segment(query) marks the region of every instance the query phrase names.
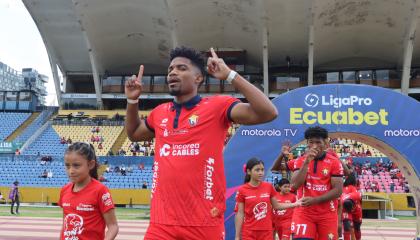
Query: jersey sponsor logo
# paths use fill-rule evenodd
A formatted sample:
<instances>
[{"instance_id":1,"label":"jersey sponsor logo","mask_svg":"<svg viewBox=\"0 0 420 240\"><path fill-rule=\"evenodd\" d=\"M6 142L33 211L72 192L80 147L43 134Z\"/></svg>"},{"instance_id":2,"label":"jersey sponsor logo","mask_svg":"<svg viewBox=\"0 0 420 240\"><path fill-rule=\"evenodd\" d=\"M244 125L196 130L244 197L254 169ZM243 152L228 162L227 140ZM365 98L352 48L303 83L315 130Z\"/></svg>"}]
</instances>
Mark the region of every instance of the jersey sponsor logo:
<instances>
[{"instance_id":1,"label":"jersey sponsor logo","mask_svg":"<svg viewBox=\"0 0 420 240\"><path fill-rule=\"evenodd\" d=\"M256 196L249 196L245 197L245 199L249 199L256 198Z\"/></svg>"},{"instance_id":2,"label":"jersey sponsor logo","mask_svg":"<svg viewBox=\"0 0 420 240\"><path fill-rule=\"evenodd\" d=\"M106 193L102 195L102 200L105 206L110 206L112 205L112 201L111 196L109 192Z\"/></svg>"},{"instance_id":3,"label":"jersey sponsor logo","mask_svg":"<svg viewBox=\"0 0 420 240\"><path fill-rule=\"evenodd\" d=\"M326 191L328 190L327 185L321 184L313 184L312 186L312 190L321 192Z\"/></svg>"},{"instance_id":4,"label":"jersey sponsor logo","mask_svg":"<svg viewBox=\"0 0 420 240\"><path fill-rule=\"evenodd\" d=\"M151 193L151 198L153 198L153 194L155 193L158 182L158 174L159 166L157 161L154 161L153 168L152 186Z\"/></svg>"},{"instance_id":5,"label":"jersey sponsor logo","mask_svg":"<svg viewBox=\"0 0 420 240\"><path fill-rule=\"evenodd\" d=\"M95 207L90 204L86 204L80 203L76 208L76 210L81 211L92 211L96 210L93 208Z\"/></svg>"},{"instance_id":6,"label":"jersey sponsor logo","mask_svg":"<svg viewBox=\"0 0 420 240\"><path fill-rule=\"evenodd\" d=\"M265 198L270 197L270 194L268 193L262 193L260 196L260 198Z\"/></svg>"},{"instance_id":7,"label":"jersey sponsor logo","mask_svg":"<svg viewBox=\"0 0 420 240\"><path fill-rule=\"evenodd\" d=\"M198 122L199 116L195 114L194 114L192 115L188 118L188 119L190 126L194 126L198 124Z\"/></svg>"},{"instance_id":8,"label":"jersey sponsor logo","mask_svg":"<svg viewBox=\"0 0 420 240\"><path fill-rule=\"evenodd\" d=\"M161 157L166 157L170 155L173 156L192 156L199 155L200 151L200 144L198 143L193 143L191 144L175 144L173 145L165 144L161 147L159 152Z\"/></svg>"},{"instance_id":9,"label":"jersey sponsor logo","mask_svg":"<svg viewBox=\"0 0 420 240\"><path fill-rule=\"evenodd\" d=\"M63 203L62 206L65 207L70 207L72 205L69 203Z\"/></svg>"},{"instance_id":10,"label":"jersey sponsor logo","mask_svg":"<svg viewBox=\"0 0 420 240\"><path fill-rule=\"evenodd\" d=\"M160 152L160 156L162 157L166 157L169 156L170 152L169 149L170 151L170 145L166 144L164 144L161 148L159 152Z\"/></svg>"},{"instance_id":11,"label":"jersey sponsor logo","mask_svg":"<svg viewBox=\"0 0 420 240\"><path fill-rule=\"evenodd\" d=\"M307 178L308 179L320 180L321 178L316 176L310 175L308 173Z\"/></svg>"},{"instance_id":12,"label":"jersey sponsor logo","mask_svg":"<svg viewBox=\"0 0 420 240\"><path fill-rule=\"evenodd\" d=\"M167 126L168 118L163 118L165 119L162 119L160 126L165 127Z\"/></svg>"},{"instance_id":13,"label":"jersey sponsor logo","mask_svg":"<svg viewBox=\"0 0 420 240\"><path fill-rule=\"evenodd\" d=\"M265 202L261 202L256 205L255 206L253 210L254 216L256 220L260 220L266 217L267 216L268 208L267 203Z\"/></svg>"},{"instance_id":14,"label":"jersey sponsor logo","mask_svg":"<svg viewBox=\"0 0 420 240\"><path fill-rule=\"evenodd\" d=\"M213 192L213 188L214 182L213 178L214 174L214 160L216 159L210 158L205 162L207 163L205 167L205 199L208 200L212 200L214 199Z\"/></svg>"},{"instance_id":15,"label":"jersey sponsor logo","mask_svg":"<svg viewBox=\"0 0 420 240\"><path fill-rule=\"evenodd\" d=\"M83 226L84 222L82 217L80 215L74 214L67 214L64 219L64 228L63 232L64 238L66 240L79 240L80 235L83 231L84 230Z\"/></svg>"}]
</instances>

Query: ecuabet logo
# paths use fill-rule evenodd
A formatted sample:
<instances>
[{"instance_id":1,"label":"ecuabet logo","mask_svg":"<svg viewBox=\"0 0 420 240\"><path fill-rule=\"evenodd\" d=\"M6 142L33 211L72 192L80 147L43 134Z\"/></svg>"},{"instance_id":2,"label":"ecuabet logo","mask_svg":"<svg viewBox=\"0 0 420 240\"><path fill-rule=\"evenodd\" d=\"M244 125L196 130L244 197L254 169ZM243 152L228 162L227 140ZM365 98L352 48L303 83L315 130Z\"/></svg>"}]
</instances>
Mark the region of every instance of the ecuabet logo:
<instances>
[{"instance_id":1,"label":"ecuabet logo","mask_svg":"<svg viewBox=\"0 0 420 240\"><path fill-rule=\"evenodd\" d=\"M311 107L313 108L317 106L319 102L319 98L316 94L310 93L308 94L307 94L304 101L305 103L305 105L309 106L307 107Z\"/></svg>"}]
</instances>

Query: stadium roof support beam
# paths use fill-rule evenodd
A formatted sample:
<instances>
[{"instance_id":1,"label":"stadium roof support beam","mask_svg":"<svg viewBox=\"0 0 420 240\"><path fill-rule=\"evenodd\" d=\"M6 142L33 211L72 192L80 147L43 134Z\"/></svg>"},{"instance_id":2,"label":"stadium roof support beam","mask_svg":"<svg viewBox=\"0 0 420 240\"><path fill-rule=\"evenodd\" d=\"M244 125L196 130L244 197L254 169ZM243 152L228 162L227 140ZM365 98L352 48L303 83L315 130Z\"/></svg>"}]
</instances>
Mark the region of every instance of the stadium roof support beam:
<instances>
[{"instance_id":1,"label":"stadium roof support beam","mask_svg":"<svg viewBox=\"0 0 420 240\"><path fill-rule=\"evenodd\" d=\"M73 4L75 7L75 11L78 17L78 21L80 25L82 34L86 44L88 51L92 72L94 82L95 94L96 94L97 106L98 109L103 109L102 92L102 90L100 82L100 78L98 69L98 65L96 59L95 51L93 50L92 45L85 28L83 25L82 20L82 15L78 12L78 8L76 7L79 3L75 0L72 0Z\"/></svg>"},{"instance_id":2,"label":"stadium roof support beam","mask_svg":"<svg viewBox=\"0 0 420 240\"><path fill-rule=\"evenodd\" d=\"M176 26L174 19L172 8L172 5L169 5L174 1L168 0L164 0L165 6L166 6L167 14L171 24L170 30L171 32L171 39L173 48L178 47L178 39L177 35Z\"/></svg>"},{"instance_id":3,"label":"stadium roof support beam","mask_svg":"<svg viewBox=\"0 0 420 240\"><path fill-rule=\"evenodd\" d=\"M418 3L416 1L416 6L411 9L411 14L409 26L406 37L405 37L403 66L403 72L401 82L401 93L407 95L408 95L410 76L413 50L415 37L417 25L417 17L418 13L417 6Z\"/></svg>"},{"instance_id":4,"label":"stadium roof support beam","mask_svg":"<svg viewBox=\"0 0 420 240\"><path fill-rule=\"evenodd\" d=\"M269 84L268 65L268 32L266 24L264 24L262 34L262 42L263 44L262 48L263 56L263 82L264 94L267 96L269 96Z\"/></svg>"},{"instance_id":5,"label":"stadium roof support beam","mask_svg":"<svg viewBox=\"0 0 420 240\"><path fill-rule=\"evenodd\" d=\"M61 95L60 80L58 74L57 63L55 59L48 53L51 69L53 77L55 89L57 97L57 100L58 106L61 106Z\"/></svg>"},{"instance_id":6,"label":"stadium roof support beam","mask_svg":"<svg viewBox=\"0 0 420 240\"><path fill-rule=\"evenodd\" d=\"M309 34L308 53L308 86L309 86L313 85L314 59L314 27L312 23L309 27Z\"/></svg>"},{"instance_id":7,"label":"stadium roof support beam","mask_svg":"<svg viewBox=\"0 0 420 240\"><path fill-rule=\"evenodd\" d=\"M89 40L85 31L86 30L82 30L83 34L84 35L86 40L89 53L89 56L91 64L93 77L94 82L95 94L96 92L97 105L99 109L103 109L102 94L102 90L100 82L100 78L97 66L95 54L92 48L91 47Z\"/></svg>"},{"instance_id":8,"label":"stadium roof support beam","mask_svg":"<svg viewBox=\"0 0 420 240\"><path fill-rule=\"evenodd\" d=\"M314 15L315 17L314 8L315 4L312 0L311 5L309 20L309 29L308 52L308 86L312 86L313 85L314 61Z\"/></svg>"}]
</instances>

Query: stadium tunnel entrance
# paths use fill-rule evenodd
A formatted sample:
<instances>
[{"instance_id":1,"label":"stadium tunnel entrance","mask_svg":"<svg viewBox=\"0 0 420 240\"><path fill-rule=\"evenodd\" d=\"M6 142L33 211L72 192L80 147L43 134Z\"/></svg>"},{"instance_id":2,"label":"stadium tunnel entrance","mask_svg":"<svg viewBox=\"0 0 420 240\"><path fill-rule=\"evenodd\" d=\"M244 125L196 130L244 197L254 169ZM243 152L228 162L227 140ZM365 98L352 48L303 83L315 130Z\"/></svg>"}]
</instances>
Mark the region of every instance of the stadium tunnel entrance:
<instances>
[{"instance_id":1,"label":"stadium tunnel entrance","mask_svg":"<svg viewBox=\"0 0 420 240\"><path fill-rule=\"evenodd\" d=\"M320 126L327 129L331 138L345 138L355 140L371 146L385 154L391 161L395 162L408 181L410 188L415 200L417 220L417 239L420 240L420 139L420 103L409 97L388 89L370 86L347 84L333 84L331 85L320 85L296 89L277 97L273 101L279 112L278 118L269 123L251 126L241 126L229 142L224 153L227 184L227 206L225 218L226 239L233 239L235 234L233 209L235 204L235 194L238 187L243 184L244 174L242 168L244 163L252 157L260 157L265 163L266 173L280 153L282 142L289 141L292 146L299 144L302 140L304 131L311 126Z\"/></svg>"}]
</instances>

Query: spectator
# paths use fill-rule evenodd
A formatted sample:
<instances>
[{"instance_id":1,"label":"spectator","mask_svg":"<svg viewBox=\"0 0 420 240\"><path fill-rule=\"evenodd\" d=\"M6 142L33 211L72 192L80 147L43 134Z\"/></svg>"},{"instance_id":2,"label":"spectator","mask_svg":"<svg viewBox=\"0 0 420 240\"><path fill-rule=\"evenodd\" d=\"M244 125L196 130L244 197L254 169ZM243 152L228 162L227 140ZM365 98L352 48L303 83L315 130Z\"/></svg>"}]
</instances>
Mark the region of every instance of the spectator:
<instances>
[{"instance_id":1,"label":"spectator","mask_svg":"<svg viewBox=\"0 0 420 240\"><path fill-rule=\"evenodd\" d=\"M115 154L111 151L113 150L111 149L109 150L107 155L109 156L113 156Z\"/></svg>"},{"instance_id":2,"label":"spectator","mask_svg":"<svg viewBox=\"0 0 420 240\"><path fill-rule=\"evenodd\" d=\"M129 173L133 172L133 168L130 164L127 168L127 172Z\"/></svg>"},{"instance_id":3,"label":"spectator","mask_svg":"<svg viewBox=\"0 0 420 240\"><path fill-rule=\"evenodd\" d=\"M48 173L46 169L45 169L41 175L39 177L43 178L47 178L48 177Z\"/></svg>"},{"instance_id":4,"label":"spectator","mask_svg":"<svg viewBox=\"0 0 420 240\"><path fill-rule=\"evenodd\" d=\"M404 191L405 193L409 193L410 192L409 188L409 184L407 182L404 186Z\"/></svg>"},{"instance_id":5,"label":"spectator","mask_svg":"<svg viewBox=\"0 0 420 240\"><path fill-rule=\"evenodd\" d=\"M99 133L100 131L100 129L98 125L96 128L96 133Z\"/></svg>"},{"instance_id":6,"label":"spectator","mask_svg":"<svg viewBox=\"0 0 420 240\"><path fill-rule=\"evenodd\" d=\"M91 141L93 144L96 140L95 136L93 135L91 135Z\"/></svg>"},{"instance_id":7,"label":"spectator","mask_svg":"<svg viewBox=\"0 0 420 240\"><path fill-rule=\"evenodd\" d=\"M390 191L393 193L395 189L395 184L396 183L392 182L390 184Z\"/></svg>"},{"instance_id":8,"label":"spectator","mask_svg":"<svg viewBox=\"0 0 420 240\"><path fill-rule=\"evenodd\" d=\"M123 164L120 170L122 176L126 176L126 169L124 165Z\"/></svg>"},{"instance_id":9,"label":"spectator","mask_svg":"<svg viewBox=\"0 0 420 240\"><path fill-rule=\"evenodd\" d=\"M144 167L144 163L141 163L137 166L139 166L139 170L143 171L145 166Z\"/></svg>"},{"instance_id":10,"label":"spectator","mask_svg":"<svg viewBox=\"0 0 420 240\"><path fill-rule=\"evenodd\" d=\"M18 187L19 182L17 180L14 182L9 194L9 199L12 201L11 206L11 214L19 214L20 198ZM16 202L16 210L15 212L13 211L14 205Z\"/></svg>"},{"instance_id":11,"label":"spectator","mask_svg":"<svg viewBox=\"0 0 420 240\"><path fill-rule=\"evenodd\" d=\"M142 189L147 189L147 183L145 180L142 185Z\"/></svg>"},{"instance_id":12,"label":"spectator","mask_svg":"<svg viewBox=\"0 0 420 240\"><path fill-rule=\"evenodd\" d=\"M99 143L98 148L99 150L103 149L102 143Z\"/></svg>"},{"instance_id":13,"label":"spectator","mask_svg":"<svg viewBox=\"0 0 420 240\"><path fill-rule=\"evenodd\" d=\"M15 154L17 156L21 154L19 149L16 149Z\"/></svg>"},{"instance_id":14,"label":"spectator","mask_svg":"<svg viewBox=\"0 0 420 240\"><path fill-rule=\"evenodd\" d=\"M61 137L60 140L60 144L65 144L66 142L66 141L65 137Z\"/></svg>"},{"instance_id":15,"label":"spectator","mask_svg":"<svg viewBox=\"0 0 420 240\"><path fill-rule=\"evenodd\" d=\"M95 133L96 131L96 127L94 125L91 130L92 133Z\"/></svg>"},{"instance_id":16,"label":"spectator","mask_svg":"<svg viewBox=\"0 0 420 240\"><path fill-rule=\"evenodd\" d=\"M47 174L47 178L52 178L53 177L53 173L52 170L49 170Z\"/></svg>"},{"instance_id":17,"label":"spectator","mask_svg":"<svg viewBox=\"0 0 420 240\"><path fill-rule=\"evenodd\" d=\"M69 136L66 142L68 144L72 144L72 140Z\"/></svg>"}]
</instances>

